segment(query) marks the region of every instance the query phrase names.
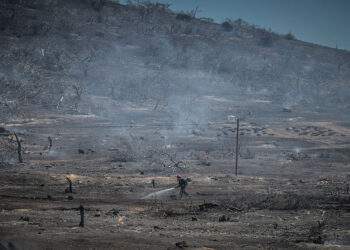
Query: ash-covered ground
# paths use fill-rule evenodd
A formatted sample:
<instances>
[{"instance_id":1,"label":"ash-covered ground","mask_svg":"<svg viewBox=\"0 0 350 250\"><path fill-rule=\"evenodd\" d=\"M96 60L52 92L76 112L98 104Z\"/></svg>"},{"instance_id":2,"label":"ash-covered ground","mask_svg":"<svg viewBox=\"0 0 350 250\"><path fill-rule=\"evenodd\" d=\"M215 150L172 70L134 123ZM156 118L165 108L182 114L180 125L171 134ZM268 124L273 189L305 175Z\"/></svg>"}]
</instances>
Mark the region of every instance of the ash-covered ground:
<instances>
[{"instance_id":1,"label":"ash-covered ground","mask_svg":"<svg viewBox=\"0 0 350 250\"><path fill-rule=\"evenodd\" d=\"M132 116L135 121L126 126L107 119L83 115L52 117L46 116L28 120L19 120L7 125L7 129L15 129L22 140L24 164L1 163L1 242L5 247L10 242L20 249L175 249L183 247L190 249L229 249L284 248L299 249L330 248L339 245L345 248L349 243L349 192L350 184L349 157L349 142L350 130L348 117L336 115L330 110L307 111L303 109L286 112L272 104L257 100L240 111L246 115L240 124L240 147L238 176L235 176L234 161L236 125L225 120L212 120L199 125L181 124L169 127L170 121L158 112L146 107L125 106L120 112ZM186 191L193 197L180 199L178 189L145 199L148 194L177 186L176 173L192 179ZM225 117L224 107L231 106L234 100L215 100L216 109L212 111L218 116ZM13 152L9 161L17 162L15 139L10 135L1 137L3 142L12 140ZM80 220L79 205L85 207L85 227L79 227ZM73 193L67 193L69 186L68 177L72 182ZM49 148L48 136L52 137L53 145ZM260 112L266 105L271 112Z\"/></svg>"},{"instance_id":2,"label":"ash-covered ground","mask_svg":"<svg viewBox=\"0 0 350 250\"><path fill-rule=\"evenodd\" d=\"M329 249L350 248L350 94L349 81L350 77L349 52L302 42L289 35L280 35L249 24L240 19L217 24L208 19L198 19L189 13L173 13L167 6L141 2L122 5L112 1L36 1L0 1L0 56L0 96L0 249ZM192 196L180 198L176 174L191 179L186 190ZM237 117L240 121L238 152L238 176L235 175ZM84 207L84 225L81 224L80 206ZM21 164L18 151L23 159Z\"/></svg>"}]
</instances>

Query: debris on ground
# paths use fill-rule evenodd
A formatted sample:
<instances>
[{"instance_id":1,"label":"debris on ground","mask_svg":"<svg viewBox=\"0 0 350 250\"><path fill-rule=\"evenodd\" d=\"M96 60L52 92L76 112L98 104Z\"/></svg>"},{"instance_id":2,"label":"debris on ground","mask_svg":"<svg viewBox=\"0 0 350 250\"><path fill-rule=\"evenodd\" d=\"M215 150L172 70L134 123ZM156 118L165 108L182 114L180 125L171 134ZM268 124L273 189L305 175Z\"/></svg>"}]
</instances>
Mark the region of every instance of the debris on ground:
<instances>
[{"instance_id":1,"label":"debris on ground","mask_svg":"<svg viewBox=\"0 0 350 250\"><path fill-rule=\"evenodd\" d=\"M182 248L187 248L188 246L188 244L184 241L180 241L182 242L178 242L175 244L177 248L184 249Z\"/></svg>"},{"instance_id":2,"label":"debris on ground","mask_svg":"<svg viewBox=\"0 0 350 250\"><path fill-rule=\"evenodd\" d=\"M214 208L218 207L218 205L213 203L206 203L199 205L199 210L202 211L206 211L208 209Z\"/></svg>"},{"instance_id":3,"label":"debris on ground","mask_svg":"<svg viewBox=\"0 0 350 250\"><path fill-rule=\"evenodd\" d=\"M219 218L219 222L225 222L230 221L230 217L225 217L227 216L223 215Z\"/></svg>"}]
</instances>

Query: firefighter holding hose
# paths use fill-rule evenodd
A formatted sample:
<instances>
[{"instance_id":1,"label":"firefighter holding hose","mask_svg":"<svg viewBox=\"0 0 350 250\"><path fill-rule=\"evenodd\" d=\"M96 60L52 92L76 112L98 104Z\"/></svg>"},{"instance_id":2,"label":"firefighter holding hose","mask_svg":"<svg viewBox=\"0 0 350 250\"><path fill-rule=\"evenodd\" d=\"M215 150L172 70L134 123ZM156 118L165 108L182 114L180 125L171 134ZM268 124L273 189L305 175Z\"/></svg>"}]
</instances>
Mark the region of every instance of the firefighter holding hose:
<instances>
[{"instance_id":1,"label":"firefighter holding hose","mask_svg":"<svg viewBox=\"0 0 350 250\"><path fill-rule=\"evenodd\" d=\"M184 179L179 173L177 176L178 183L178 187L177 185L176 188L180 188L180 197L181 199L184 193L187 197L191 197L192 196L188 194L185 189L186 189L186 188L188 184L191 180L192 179L186 178L188 179Z\"/></svg>"}]
</instances>

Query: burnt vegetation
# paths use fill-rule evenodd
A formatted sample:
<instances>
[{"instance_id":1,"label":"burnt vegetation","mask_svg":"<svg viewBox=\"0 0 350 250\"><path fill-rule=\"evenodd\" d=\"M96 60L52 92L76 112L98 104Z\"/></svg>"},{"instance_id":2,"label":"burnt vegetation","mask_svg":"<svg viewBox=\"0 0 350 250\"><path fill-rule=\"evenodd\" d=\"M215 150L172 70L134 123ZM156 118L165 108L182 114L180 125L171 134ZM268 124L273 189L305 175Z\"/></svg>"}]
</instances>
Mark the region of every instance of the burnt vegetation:
<instances>
[{"instance_id":1,"label":"burnt vegetation","mask_svg":"<svg viewBox=\"0 0 350 250\"><path fill-rule=\"evenodd\" d=\"M137 99L158 102L165 97L168 90L174 90L178 82L170 75L175 69L184 67L188 70L202 70L212 72L227 80L232 79L231 85L224 86L228 90L238 87L243 91L248 88L269 90L272 100L282 102L294 95L298 102L315 103L320 97L324 101L316 105L348 105L349 96L348 88L344 88L349 75L347 52L307 44L297 40L291 33L280 35L249 24L239 18L235 21L227 20L220 25L195 18L198 8L189 13L174 13L169 10L169 5L145 1L129 2L128 6L104 0L78 1L43 1L5 1L1 3L1 36L3 41L1 49L2 56L0 82L2 95L7 97L1 98L1 108L4 118L19 112L14 112L20 106L23 113L27 105L36 105L41 108L50 109L58 108L60 112L79 111L80 101L94 95L133 100ZM296 88L290 82L298 82L301 74L306 81ZM71 14L68 10L82 10L80 16ZM323 81L329 83L327 88L315 84ZM166 83L160 74L156 75L160 65L162 74L166 76ZM145 73L130 75L130 71L141 71ZM133 96L126 96L123 92L134 92ZM125 48L121 52L114 44ZM324 72L321 80L317 72ZM176 89L180 93L186 85ZM12 89L21 89L19 93L14 93ZM289 67L285 67L282 62L288 62ZM142 80L144 86L136 86Z\"/></svg>"},{"instance_id":2,"label":"burnt vegetation","mask_svg":"<svg viewBox=\"0 0 350 250\"><path fill-rule=\"evenodd\" d=\"M199 6L188 12L173 12L170 5L147 1L128 1L124 4L113 0L0 0L0 117L0 219L0 249L16 245L21 249L74 249L77 243L83 249L177 249L188 248L201 249L256 248L309 249L311 244L348 243L350 184L349 162L350 52L303 42L290 33L279 34L239 19L215 23L211 18L198 18ZM187 179L189 197L180 198L176 176L180 173ZM237 161L237 175L234 167Z\"/></svg>"}]
</instances>

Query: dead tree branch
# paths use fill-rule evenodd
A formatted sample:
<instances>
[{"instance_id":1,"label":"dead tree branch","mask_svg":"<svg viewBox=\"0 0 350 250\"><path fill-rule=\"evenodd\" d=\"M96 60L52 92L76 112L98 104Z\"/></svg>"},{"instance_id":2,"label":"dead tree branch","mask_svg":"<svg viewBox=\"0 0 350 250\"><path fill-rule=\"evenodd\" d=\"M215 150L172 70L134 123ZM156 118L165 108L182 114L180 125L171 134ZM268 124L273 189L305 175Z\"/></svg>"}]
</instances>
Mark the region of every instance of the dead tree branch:
<instances>
[{"instance_id":1,"label":"dead tree branch","mask_svg":"<svg viewBox=\"0 0 350 250\"><path fill-rule=\"evenodd\" d=\"M17 143L18 147L18 159L20 163L23 163L22 150L21 142L18 137L16 133L14 133Z\"/></svg>"}]
</instances>

